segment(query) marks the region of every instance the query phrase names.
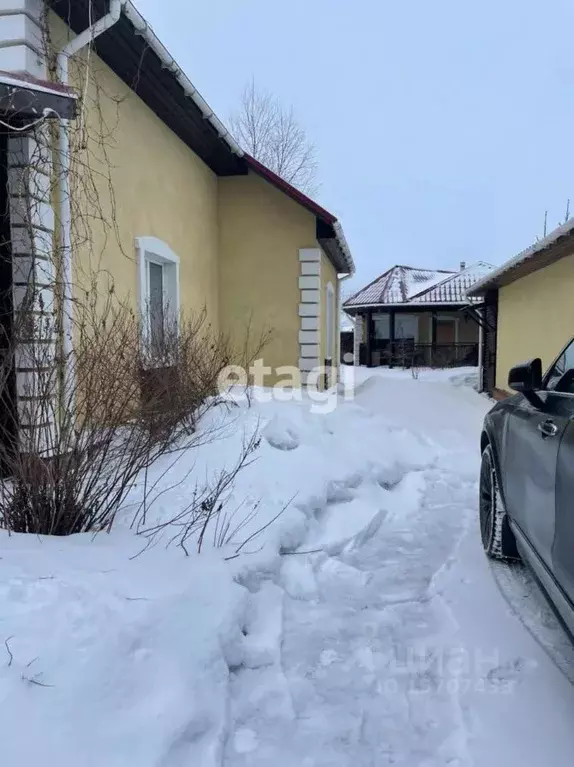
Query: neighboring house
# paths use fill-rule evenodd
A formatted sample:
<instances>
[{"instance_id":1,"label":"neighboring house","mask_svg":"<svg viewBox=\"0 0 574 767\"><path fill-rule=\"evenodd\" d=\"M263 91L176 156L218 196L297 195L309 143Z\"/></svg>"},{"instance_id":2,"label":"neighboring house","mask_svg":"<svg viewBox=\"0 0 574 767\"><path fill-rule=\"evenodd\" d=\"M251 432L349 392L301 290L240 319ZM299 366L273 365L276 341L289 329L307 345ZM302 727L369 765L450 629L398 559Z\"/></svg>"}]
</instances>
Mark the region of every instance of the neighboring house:
<instances>
[{"instance_id":1,"label":"neighboring house","mask_svg":"<svg viewBox=\"0 0 574 767\"><path fill-rule=\"evenodd\" d=\"M71 345L66 319L87 281L96 273L103 292L110 289L123 296L153 329L169 310L200 311L205 307L212 327L229 335L239 344L248 325L252 335L272 329L273 337L261 356L272 371L265 383L281 380L279 367L292 366L301 372L300 383L312 369L325 364L332 371L327 383L335 383L338 361L339 277L352 273L355 268L338 219L242 151L134 7L124 0L0 0L0 65L19 86L11 97L0 80L0 107L3 121L16 129L2 132L0 161L4 174L2 192L10 203L1 207L5 239L3 276L3 294L13 294L16 315L32 290L34 311L62 313L62 332L53 338L55 365L57 345ZM17 390L38 373L27 364L17 363ZM22 199L34 202L25 228L19 228ZM55 300L55 268L65 280L62 301ZM35 119L28 132L19 130L24 115ZM20 417L21 429L37 428ZM23 110L33 94L33 112ZM16 108L22 114L15 123L10 119ZM75 116L76 95L80 97L77 120Z\"/></svg>"},{"instance_id":2,"label":"neighboring house","mask_svg":"<svg viewBox=\"0 0 574 767\"><path fill-rule=\"evenodd\" d=\"M344 310L355 319L355 363L369 366L388 365L441 367L478 364L480 327L476 310L481 301L466 298L467 290L493 268L489 264L481 262L467 268L463 262L459 272L422 269L399 265L394 266L358 292L344 303Z\"/></svg>"},{"instance_id":3,"label":"neighboring house","mask_svg":"<svg viewBox=\"0 0 574 767\"><path fill-rule=\"evenodd\" d=\"M483 389L497 396L504 396L508 391L508 373L515 364L540 356L544 368L548 368L557 355L574 335L574 302L572 297L574 282L574 219L570 219L545 237L484 277L469 290L471 300L483 300L485 322L482 385Z\"/></svg>"}]
</instances>

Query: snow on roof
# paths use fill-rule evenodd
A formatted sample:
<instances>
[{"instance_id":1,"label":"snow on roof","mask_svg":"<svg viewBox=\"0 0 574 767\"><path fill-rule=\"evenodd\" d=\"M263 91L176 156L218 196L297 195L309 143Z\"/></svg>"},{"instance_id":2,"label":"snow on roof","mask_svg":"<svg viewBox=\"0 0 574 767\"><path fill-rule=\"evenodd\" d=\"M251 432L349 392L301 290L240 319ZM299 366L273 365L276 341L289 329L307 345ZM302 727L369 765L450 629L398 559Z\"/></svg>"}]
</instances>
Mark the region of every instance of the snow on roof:
<instances>
[{"instance_id":1,"label":"snow on roof","mask_svg":"<svg viewBox=\"0 0 574 767\"><path fill-rule=\"evenodd\" d=\"M470 287L494 268L485 262L478 262L460 272L441 270L428 270L399 265L393 267L353 296L345 304L345 308L350 308L369 305L448 304L465 304L469 302L466 294Z\"/></svg>"},{"instance_id":2,"label":"snow on roof","mask_svg":"<svg viewBox=\"0 0 574 767\"><path fill-rule=\"evenodd\" d=\"M466 295L468 290L478 281L482 279L493 270L493 266L484 262L478 262L465 269L450 276L429 290L427 290L411 299L411 303L422 303L426 304L433 303L467 303L469 300Z\"/></svg>"},{"instance_id":3,"label":"snow on roof","mask_svg":"<svg viewBox=\"0 0 574 767\"><path fill-rule=\"evenodd\" d=\"M552 231L545 237L522 251L517 255L506 262L502 266L495 268L487 275L483 277L476 283L472 286L471 295L476 297L484 289L497 286L499 278L519 266L528 261L533 260L540 252L553 245L562 237L572 234L574 231L574 216ZM534 265L533 271L537 268Z\"/></svg>"},{"instance_id":4,"label":"snow on roof","mask_svg":"<svg viewBox=\"0 0 574 767\"><path fill-rule=\"evenodd\" d=\"M403 304L408 302L411 297L443 280L453 272L442 270L419 269L402 265L396 265L390 269L345 302L345 306L349 307L373 304L377 305L384 304Z\"/></svg>"}]
</instances>

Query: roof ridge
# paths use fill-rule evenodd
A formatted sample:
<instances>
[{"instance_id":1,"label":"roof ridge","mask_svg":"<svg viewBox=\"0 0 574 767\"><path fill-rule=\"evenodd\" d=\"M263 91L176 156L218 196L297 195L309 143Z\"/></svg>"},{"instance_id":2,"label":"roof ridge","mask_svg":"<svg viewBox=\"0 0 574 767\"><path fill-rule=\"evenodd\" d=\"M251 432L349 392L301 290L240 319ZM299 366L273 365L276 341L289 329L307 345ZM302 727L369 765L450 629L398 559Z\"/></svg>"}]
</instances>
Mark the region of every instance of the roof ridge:
<instances>
[{"instance_id":1,"label":"roof ridge","mask_svg":"<svg viewBox=\"0 0 574 767\"><path fill-rule=\"evenodd\" d=\"M493 269L493 266L483 261L479 261L465 267L463 270L453 272L443 280L411 297L410 301L425 295L424 294L440 288L452 280L465 274L480 265L486 266Z\"/></svg>"},{"instance_id":2,"label":"roof ridge","mask_svg":"<svg viewBox=\"0 0 574 767\"><path fill-rule=\"evenodd\" d=\"M407 269L411 271L422 271L438 273L447 273L449 274L456 273L452 271L454 270L436 269L429 267L416 267L405 265L400 264L396 264L393 268L400 268Z\"/></svg>"},{"instance_id":3,"label":"roof ridge","mask_svg":"<svg viewBox=\"0 0 574 767\"><path fill-rule=\"evenodd\" d=\"M399 265L394 265L374 279L369 283L358 290L351 296L344 301L343 307L361 293L371 287L375 284L381 279L392 272Z\"/></svg>"}]
</instances>

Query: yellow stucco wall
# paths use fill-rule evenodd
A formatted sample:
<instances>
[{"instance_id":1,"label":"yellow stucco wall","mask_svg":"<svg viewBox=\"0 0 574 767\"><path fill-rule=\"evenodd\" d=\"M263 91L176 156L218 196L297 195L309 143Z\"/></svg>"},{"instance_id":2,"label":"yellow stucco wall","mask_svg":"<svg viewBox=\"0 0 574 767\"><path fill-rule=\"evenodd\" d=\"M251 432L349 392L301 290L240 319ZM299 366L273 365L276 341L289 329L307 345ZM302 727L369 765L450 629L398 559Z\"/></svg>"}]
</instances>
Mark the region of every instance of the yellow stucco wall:
<instances>
[{"instance_id":1,"label":"yellow stucco wall","mask_svg":"<svg viewBox=\"0 0 574 767\"><path fill-rule=\"evenodd\" d=\"M540 356L545 370L563 347L574 335L574 301L571 296L574 283L574 254L499 289L496 385L499 389L508 390L508 372L514 364Z\"/></svg>"},{"instance_id":2,"label":"yellow stucco wall","mask_svg":"<svg viewBox=\"0 0 574 767\"><path fill-rule=\"evenodd\" d=\"M248 175L219 179L219 231L220 253L219 274L220 328L235 340L235 346L241 346L246 328L250 322L250 334L257 339L262 332L270 330L273 336L261 355L265 364L274 369L287 365L298 367L299 349L299 249L317 247L315 236L315 217L280 191L254 173ZM270 376L269 386L276 381L276 376Z\"/></svg>"},{"instance_id":3,"label":"yellow stucco wall","mask_svg":"<svg viewBox=\"0 0 574 767\"><path fill-rule=\"evenodd\" d=\"M83 285L96 270L102 274L101 284L112 282L118 295L127 296L136 309L138 285L134 241L136 237L151 236L163 241L180 257L180 297L182 310L198 312L205 306L214 326L218 321L218 264L217 177L95 54L91 54L86 91L85 51L70 69L71 84L84 94L81 118L74 123L73 134L76 145L80 139L84 146L76 153L73 177L74 191L75 249L75 281ZM49 20L54 48L60 48L70 33L65 24L52 13Z\"/></svg>"},{"instance_id":4,"label":"yellow stucco wall","mask_svg":"<svg viewBox=\"0 0 574 767\"><path fill-rule=\"evenodd\" d=\"M247 327L254 344L265 330L273 334L262 355L264 363L274 369L287 365L299 368L299 249L317 248L315 216L253 172L246 176L218 178L93 52L90 57L89 77L86 81L86 50L70 66L71 85L83 94L81 116L71 126L75 148L73 173L74 265L77 294L97 272L102 295L109 285L137 311L138 277L134 240L138 237L154 237L163 241L180 257L180 302L183 312L207 310L211 324L229 335L235 349L243 349ZM71 35L67 27L55 14L49 15L53 48L59 50ZM335 270L326 256L322 261L323 289L329 279L337 287ZM326 335L322 316L322 346Z\"/></svg>"},{"instance_id":5,"label":"yellow stucco wall","mask_svg":"<svg viewBox=\"0 0 574 767\"><path fill-rule=\"evenodd\" d=\"M321 255L321 268L320 329L320 353L319 362L323 365L326 358L327 348L327 313L326 309L327 295L327 285L331 283L334 293L334 310L332 319L333 345L333 358L332 362L333 368L331 372L330 385L334 385L337 381L338 367L339 340L338 335L339 324L338 320L339 314L339 307L337 297L337 273L335 268L327 256L323 252Z\"/></svg>"}]
</instances>

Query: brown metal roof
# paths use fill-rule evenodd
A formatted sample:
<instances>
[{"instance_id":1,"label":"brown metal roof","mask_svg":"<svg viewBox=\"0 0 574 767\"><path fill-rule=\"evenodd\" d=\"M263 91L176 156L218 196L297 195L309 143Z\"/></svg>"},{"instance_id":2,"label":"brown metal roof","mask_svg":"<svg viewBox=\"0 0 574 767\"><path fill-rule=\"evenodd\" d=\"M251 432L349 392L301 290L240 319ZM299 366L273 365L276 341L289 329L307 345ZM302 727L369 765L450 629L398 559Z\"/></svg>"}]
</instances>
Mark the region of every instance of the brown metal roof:
<instances>
[{"instance_id":1,"label":"brown metal roof","mask_svg":"<svg viewBox=\"0 0 574 767\"><path fill-rule=\"evenodd\" d=\"M344 309L350 309L367 306L444 305L462 305L470 303L466 296L467 290L494 267L483 262L479 262L459 272L422 269L401 265L394 266L345 302Z\"/></svg>"},{"instance_id":2,"label":"brown metal roof","mask_svg":"<svg viewBox=\"0 0 574 767\"><path fill-rule=\"evenodd\" d=\"M381 275L345 302L345 307L350 308L354 306L403 304L408 302L411 297L441 281L452 272L440 270L419 269L402 265L396 265Z\"/></svg>"},{"instance_id":3,"label":"brown metal roof","mask_svg":"<svg viewBox=\"0 0 574 767\"><path fill-rule=\"evenodd\" d=\"M15 87L23 87L33 91L46 92L55 95L76 99L77 97L72 88L59 83L37 78L27 73L21 72L11 72L0 70L0 83Z\"/></svg>"}]
</instances>

